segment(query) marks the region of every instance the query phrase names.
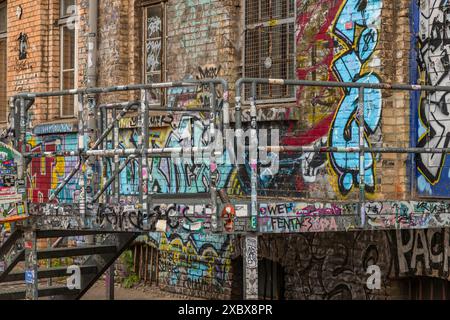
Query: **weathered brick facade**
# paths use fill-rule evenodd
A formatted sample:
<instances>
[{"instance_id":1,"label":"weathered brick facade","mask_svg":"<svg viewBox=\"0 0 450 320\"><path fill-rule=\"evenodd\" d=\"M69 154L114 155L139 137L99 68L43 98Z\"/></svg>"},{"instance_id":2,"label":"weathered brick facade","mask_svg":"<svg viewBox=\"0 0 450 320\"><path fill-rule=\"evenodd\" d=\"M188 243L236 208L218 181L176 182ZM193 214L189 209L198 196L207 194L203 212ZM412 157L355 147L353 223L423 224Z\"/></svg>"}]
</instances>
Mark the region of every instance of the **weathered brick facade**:
<instances>
[{"instance_id":1,"label":"weathered brick facade","mask_svg":"<svg viewBox=\"0 0 450 320\"><path fill-rule=\"evenodd\" d=\"M295 35L295 75L298 79L351 82L414 83L426 80L428 69L417 61L420 51L417 36L421 12L416 0L366 1L366 7L353 10L354 0L296 0ZM432 251L432 244L422 251L420 232L415 230L409 250L408 258L415 253L423 261L418 264L411 262L407 268L401 266L402 256L398 243L400 236L393 231L324 232L354 229L353 223L327 222L309 212L317 220L311 228L275 227L271 220L267 225L271 231L290 232L289 236L265 235L259 237L259 259L277 262L283 270L284 297L290 299L310 299L353 298L384 299L406 297L400 289L402 275L426 275L448 280L448 257L436 258L432 267L443 270L434 273L423 267ZM231 85L230 97L234 97L234 82L244 75L246 0L166 0L163 24L166 32L162 56L164 81L212 77L224 78ZM445 215L448 206L430 205L420 199L448 197L448 158L439 163L441 172L424 160L418 168L410 155L392 154L367 154L365 173L367 199L376 202L367 207L371 228L429 228L429 220L416 220L408 217L418 213ZM178 226L164 234L156 236L160 249L160 284L162 288L179 293L221 299L239 296L241 242L237 236L188 235ZM60 57L59 0L38 1L8 0L8 39L7 92L9 97L23 91L53 91L60 89ZM341 89L298 88L295 99L286 102L270 101L258 110L259 128L280 128L281 145L355 147L359 122L355 119L357 96L354 91ZM313 202L355 200L358 196L358 172L355 168L356 154L345 159L334 153L328 154L281 154L280 172L273 178L259 180L259 196L301 204L308 199ZM143 83L145 58L143 5L158 1L124 0L103 0L99 2L98 32L97 83L99 87ZM429 106L408 91L366 90L365 143L378 147L401 147L416 146L426 128L420 129L418 110ZM75 118L61 119L58 98L39 98L32 109L32 126L44 128L37 131L29 148L52 147L73 150L77 144ZM75 164L76 160L46 159L44 171L40 160L33 160L29 196L33 202L46 202L50 193ZM77 0L78 24L76 46L76 85L86 87L89 0ZM249 171L238 172L226 167L221 173L220 189L225 189L230 196L249 199ZM381 290L370 291L366 288L367 266L378 264L383 274ZM160 135L151 142L158 146L166 146L176 127L165 125L154 129ZM124 92L101 97L99 103L138 99L138 92ZM195 189L183 181L172 183L168 178L157 187L168 192ZM123 125L120 143L127 147L134 143L136 125ZM128 170L121 179L127 196L133 195L136 168ZM59 201L77 201L79 189L75 182L66 189ZM18 40L20 33L28 35L27 58L19 61ZM447 252L448 238L445 230L440 237L427 233L427 242L442 242L439 250ZM190 174L198 192L208 191L197 171ZM247 103L244 107L244 127L250 123ZM448 221L438 217L430 226L439 227ZM19 4L24 9L20 20L15 13ZM273 28L280 23L275 17L268 22ZM388 206L377 205L385 200L395 201ZM337 205L339 213L353 210ZM262 66L266 57L264 51L259 58ZM398 220L399 213L407 216L406 220Z\"/></svg>"}]
</instances>

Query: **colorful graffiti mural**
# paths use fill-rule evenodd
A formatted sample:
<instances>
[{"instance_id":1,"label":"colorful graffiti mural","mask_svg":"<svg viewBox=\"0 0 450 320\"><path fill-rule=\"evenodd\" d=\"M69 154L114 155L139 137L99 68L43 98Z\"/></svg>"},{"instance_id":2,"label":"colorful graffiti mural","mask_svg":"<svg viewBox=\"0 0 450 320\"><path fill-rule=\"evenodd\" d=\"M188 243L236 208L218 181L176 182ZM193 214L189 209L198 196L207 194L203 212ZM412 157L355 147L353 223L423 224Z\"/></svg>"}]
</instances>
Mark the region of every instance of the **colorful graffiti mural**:
<instances>
[{"instance_id":1,"label":"colorful graffiti mural","mask_svg":"<svg viewBox=\"0 0 450 320\"><path fill-rule=\"evenodd\" d=\"M412 1L411 10L411 23L412 33L418 37L412 37L411 60L411 80L414 84L419 82L437 86L449 86L450 63L448 55L450 51L448 31L446 25L448 14L448 2L437 0ZM449 136L450 126L447 106L450 101L450 95L446 92L431 92L427 93L411 93L411 105L413 117L412 126L416 135L412 137L412 146L428 148L448 148L450 144ZM448 196L448 184L450 180L450 159L443 153L429 154L421 153L415 156L417 171L417 190L420 195L439 197Z\"/></svg>"},{"instance_id":2,"label":"colorful graffiti mural","mask_svg":"<svg viewBox=\"0 0 450 320\"><path fill-rule=\"evenodd\" d=\"M380 77L376 74L376 68L380 66L380 62L376 55L381 22L382 0L361 1L357 0L348 0L343 3L333 24L332 33L341 47L332 64L333 71L339 81L346 82L369 83L381 83ZM370 146L370 138L380 127L382 103L381 98L381 90L367 88L364 92L364 125L358 122L358 88L346 88L331 126L329 136L329 146L336 147L357 147L359 143L359 126L364 126L365 131L364 146ZM355 153L333 153L329 156L330 164L337 177L337 183L340 193L345 196L351 191L353 187L359 185L359 155ZM364 177L367 192L373 193L375 189L375 156L370 153L365 154Z\"/></svg>"},{"instance_id":3,"label":"colorful graffiti mural","mask_svg":"<svg viewBox=\"0 0 450 320\"><path fill-rule=\"evenodd\" d=\"M377 73L380 66L380 60L377 53L381 22L382 0L359 1L353 0L327 0L317 1L297 0L296 36L297 52L297 79L349 82L380 83L381 79ZM301 124L291 122L281 141L282 145L309 146L355 147L359 146L358 89L320 88L307 87L297 90L297 103L301 110L305 110ZM331 180L331 186L338 197L346 197L359 183L359 155L350 153L333 153L328 156L312 153L296 156L292 155L283 161L302 171L302 175L298 175L295 186L298 191L303 191L303 195L320 197L324 194L331 195L327 187L326 179ZM364 127L365 131L364 144L370 146L373 137L381 137L381 90L366 89L364 95ZM375 167L376 155L368 153L365 155L364 172L366 192L371 193L375 192Z\"/></svg>"},{"instance_id":4,"label":"colorful graffiti mural","mask_svg":"<svg viewBox=\"0 0 450 320\"><path fill-rule=\"evenodd\" d=\"M24 197L25 195L24 182L19 181L19 171L23 164L23 158L17 151L3 143L0 142L0 224L3 224L25 219L28 215L26 204ZM9 225L0 227L0 232L9 230Z\"/></svg>"},{"instance_id":5,"label":"colorful graffiti mural","mask_svg":"<svg viewBox=\"0 0 450 320\"><path fill-rule=\"evenodd\" d=\"M198 295L207 293L209 297L219 297L224 294L225 289L231 286L231 279L229 274L231 267L231 257L233 250L232 242L230 236L207 235L180 233L163 233L155 237L159 243L160 257L159 269L160 285L164 288L178 293Z\"/></svg>"},{"instance_id":6,"label":"colorful graffiti mural","mask_svg":"<svg viewBox=\"0 0 450 320\"><path fill-rule=\"evenodd\" d=\"M209 161L205 154L204 159L194 158L194 154L189 156L183 155L171 158L153 158L149 160L150 173L152 180L149 184L149 189L156 193L172 194L177 193L188 193L209 192ZM206 147L208 143L208 120L201 116L186 113L166 117L164 126L151 128L150 145L155 148L176 147ZM137 195L139 186L139 161L134 159L120 175L120 189L122 195ZM128 128L120 131L119 148L136 148L140 134L138 128ZM225 164L218 167L219 174L217 184L219 188L224 188L229 181L233 169L226 152L218 161ZM107 170L111 173L111 161ZM110 141L109 146L113 147Z\"/></svg>"},{"instance_id":7,"label":"colorful graffiti mural","mask_svg":"<svg viewBox=\"0 0 450 320\"><path fill-rule=\"evenodd\" d=\"M76 157L61 157L49 157L33 158L30 165L28 175L28 197L31 202L46 203L55 188L65 179L78 163L79 159ZM76 151L78 142L77 133L58 133L47 135L30 135L27 140L27 148L29 152L37 152ZM63 189L57 198L58 202L66 202L70 203L78 201L80 191L78 180L75 176Z\"/></svg>"}]
</instances>

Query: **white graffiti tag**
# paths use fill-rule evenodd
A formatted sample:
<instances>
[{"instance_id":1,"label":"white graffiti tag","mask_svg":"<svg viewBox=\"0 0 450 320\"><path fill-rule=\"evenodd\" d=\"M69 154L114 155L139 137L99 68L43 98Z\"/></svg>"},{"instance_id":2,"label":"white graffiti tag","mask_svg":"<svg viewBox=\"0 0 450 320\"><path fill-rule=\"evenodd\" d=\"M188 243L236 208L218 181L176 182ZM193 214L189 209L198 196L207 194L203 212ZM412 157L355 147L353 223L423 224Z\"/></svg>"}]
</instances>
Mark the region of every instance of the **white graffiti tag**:
<instances>
[{"instance_id":1,"label":"white graffiti tag","mask_svg":"<svg viewBox=\"0 0 450 320\"><path fill-rule=\"evenodd\" d=\"M421 71L425 73L426 83L435 86L447 86L450 82L450 61L449 57L450 51L450 24L448 24L448 1L444 0L420 0L420 18L419 41L420 48L419 57ZM441 91L429 93L422 97L419 109L420 119L427 131L419 140L418 147L433 148L447 148L450 143L450 117L448 107L450 100L450 94ZM419 170L427 179L432 184L439 182L445 159L445 154L440 153L430 154L421 153L416 156L417 165Z\"/></svg>"}]
</instances>

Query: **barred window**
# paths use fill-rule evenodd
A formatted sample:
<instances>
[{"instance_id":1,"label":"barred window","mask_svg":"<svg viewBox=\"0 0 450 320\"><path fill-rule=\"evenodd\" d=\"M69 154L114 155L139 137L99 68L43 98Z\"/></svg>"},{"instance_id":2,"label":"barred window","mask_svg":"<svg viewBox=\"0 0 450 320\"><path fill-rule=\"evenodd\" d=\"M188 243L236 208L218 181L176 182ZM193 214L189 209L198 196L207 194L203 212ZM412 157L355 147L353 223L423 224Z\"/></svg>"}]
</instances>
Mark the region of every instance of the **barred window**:
<instances>
[{"instance_id":1,"label":"barred window","mask_svg":"<svg viewBox=\"0 0 450 320\"><path fill-rule=\"evenodd\" d=\"M143 14L144 28L144 40L143 44L144 54L144 68L144 83L160 83L165 81L165 46L166 42L165 19L165 2L160 2L150 1L144 3ZM163 103L163 90L152 90L152 99Z\"/></svg>"},{"instance_id":2,"label":"barred window","mask_svg":"<svg viewBox=\"0 0 450 320\"><path fill-rule=\"evenodd\" d=\"M7 118L8 103L7 94L7 5L6 1L0 1L0 122L6 122Z\"/></svg>"},{"instance_id":3,"label":"barred window","mask_svg":"<svg viewBox=\"0 0 450 320\"><path fill-rule=\"evenodd\" d=\"M261 78L269 78L294 79L295 51L295 0L245 0L245 42L244 77ZM259 85L257 89L257 96L258 100L282 99L292 98L296 95L293 87L290 88L277 85ZM246 86L245 92L246 98L250 97L250 86Z\"/></svg>"}]
</instances>

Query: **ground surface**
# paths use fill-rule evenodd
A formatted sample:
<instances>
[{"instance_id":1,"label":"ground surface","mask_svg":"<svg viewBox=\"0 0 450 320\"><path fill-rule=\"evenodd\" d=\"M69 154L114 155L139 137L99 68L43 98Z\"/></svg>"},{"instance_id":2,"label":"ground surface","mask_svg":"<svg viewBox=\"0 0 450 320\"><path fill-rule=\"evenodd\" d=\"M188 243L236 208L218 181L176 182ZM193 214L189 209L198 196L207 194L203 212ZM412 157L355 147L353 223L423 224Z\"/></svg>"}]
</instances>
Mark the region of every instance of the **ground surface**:
<instances>
[{"instance_id":1,"label":"ground surface","mask_svg":"<svg viewBox=\"0 0 450 320\"><path fill-rule=\"evenodd\" d=\"M129 289L127 288L123 288L116 284L115 289L115 300L200 300L197 298L189 297L175 294L167 292L161 290L155 286L151 286L138 285L134 288ZM84 296L81 300L106 300L106 291L105 280L99 280Z\"/></svg>"}]
</instances>

